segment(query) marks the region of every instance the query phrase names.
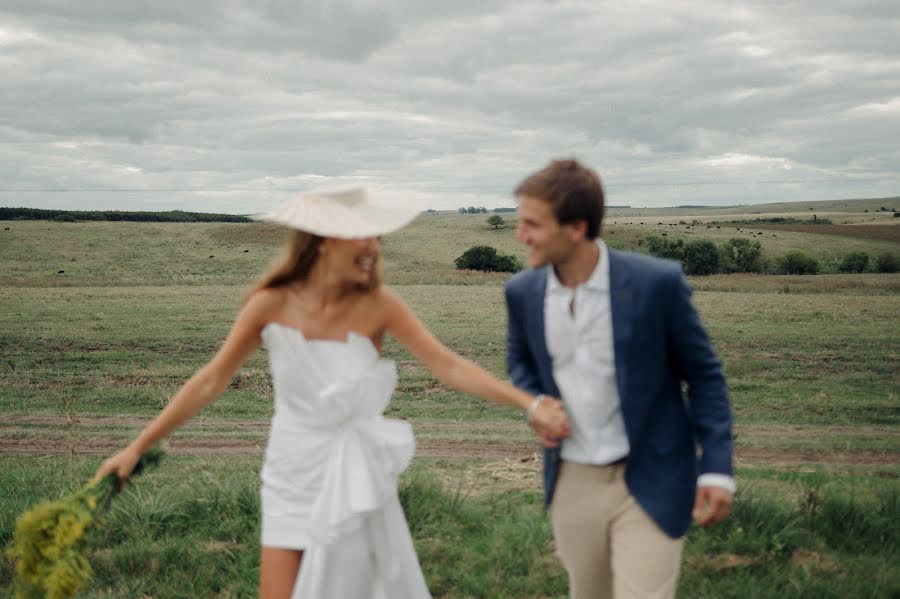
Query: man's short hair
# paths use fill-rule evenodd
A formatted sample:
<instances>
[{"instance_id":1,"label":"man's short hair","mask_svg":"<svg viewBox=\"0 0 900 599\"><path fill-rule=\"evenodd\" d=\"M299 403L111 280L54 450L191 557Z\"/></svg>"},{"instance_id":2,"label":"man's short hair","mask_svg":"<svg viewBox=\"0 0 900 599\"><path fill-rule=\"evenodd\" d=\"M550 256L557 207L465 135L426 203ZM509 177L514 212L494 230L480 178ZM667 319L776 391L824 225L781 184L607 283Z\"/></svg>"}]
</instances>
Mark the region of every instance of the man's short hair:
<instances>
[{"instance_id":1,"label":"man's short hair","mask_svg":"<svg viewBox=\"0 0 900 599\"><path fill-rule=\"evenodd\" d=\"M526 178L514 190L515 196L527 196L549 202L559 224L570 224L583 220L587 223L587 239L594 239L599 236L604 212L604 195L600 179L595 171L584 166L575 159L552 160L547 166Z\"/></svg>"}]
</instances>

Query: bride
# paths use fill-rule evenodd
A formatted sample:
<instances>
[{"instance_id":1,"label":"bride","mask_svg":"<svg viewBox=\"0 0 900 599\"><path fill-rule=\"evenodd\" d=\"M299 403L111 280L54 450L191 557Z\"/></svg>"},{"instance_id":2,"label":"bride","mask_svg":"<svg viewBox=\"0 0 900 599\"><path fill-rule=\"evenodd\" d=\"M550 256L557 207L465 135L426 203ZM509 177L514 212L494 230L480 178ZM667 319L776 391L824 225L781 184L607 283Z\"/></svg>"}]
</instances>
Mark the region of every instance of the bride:
<instances>
[{"instance_id":1,"label":"bride","mask_svg":"<svg viewBox=\"0 0 900 599\"><path fill-rule=\"evenodd\" d=\"M570 423L557 400L534 397L497 379L473 363L452 352L435 339L397 295L380 283L380 237L405 225L417 215L416 207L363 188L332 192L311 192L284 203L263 219L294 228L285 253L246 298L229 335L211 361L190 378L157 417L128 446L101 464L96 477L113 473L125 480L143 453L223 393L235 372L261 344L268 350L274 389L274 413L262 471L260 596L264 598L421 598L429 595L397 495L397 477L413 459L414 441L409 423L382 418L398 379L395 365L379 356L385 333L390 333L443 383L461 391L523 409L537 432L549 437L567 437Z\"/></svg>"}]
</instances>

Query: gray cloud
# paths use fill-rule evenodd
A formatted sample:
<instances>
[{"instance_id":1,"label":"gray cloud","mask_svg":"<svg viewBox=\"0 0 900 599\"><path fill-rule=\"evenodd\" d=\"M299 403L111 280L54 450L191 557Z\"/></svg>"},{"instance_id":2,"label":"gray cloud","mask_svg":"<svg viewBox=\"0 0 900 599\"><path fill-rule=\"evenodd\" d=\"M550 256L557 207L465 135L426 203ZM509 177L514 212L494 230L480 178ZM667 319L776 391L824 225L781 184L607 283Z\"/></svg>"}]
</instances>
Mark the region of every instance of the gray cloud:
<instances>
[{"instance_id":1,"label":"gray cloud","mask_svg":"<svg viewBox=\"0 0 900 599\"><path fill-rule=\"evenodd\" d=\"M259 211L299 189L341 182L359 182L418 190L436 207L510 205L510 190L521 177L556 156L575 154L602 172L612 203L639 205L754 202L896 195L900 189L898 137L900 126L900 14L894 2L680 3L514 2L378 2L370 0L156 3L0 1L0 73L5 85L0 110L0 204L105 208Z\"/></svg>"}]
</instances>

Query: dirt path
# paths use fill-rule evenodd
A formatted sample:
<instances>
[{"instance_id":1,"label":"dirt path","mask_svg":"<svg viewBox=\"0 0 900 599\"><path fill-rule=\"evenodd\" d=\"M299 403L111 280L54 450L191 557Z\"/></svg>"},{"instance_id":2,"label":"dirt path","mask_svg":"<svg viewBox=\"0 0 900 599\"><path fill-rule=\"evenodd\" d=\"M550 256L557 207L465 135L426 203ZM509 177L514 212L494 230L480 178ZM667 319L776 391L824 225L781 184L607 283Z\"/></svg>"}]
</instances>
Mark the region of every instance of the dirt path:
<instances>
[{"instance_id":1,"label":"dirt path","mask_svg":"<svg viewBox=\"0 0 900 599\"><path fill-rule=\"evenodd\" d=\"M735 435L774 436L784 435L799 436L817 436L839 434L850 434L858 436L900 436L900 432L896 427L884 426L821 426L799 425L766 425L735 426ZM518 421L417 421L412 422L416 432L434 431L480 433L519 432L524 430L524 424ZM230 418L201 417L193 420L182 429L187 431L194 429L268 430L270 421L266 419L260 420L241 420ZM150 418L127 416L92 416L83 414L74 416L78 425L86 427L141 427L150 422ZM71 423L65 416L43 415L38 416L22 415L0 416L0 426L39 426L62 427Z\"/></svg>"},{"instance_id":2,"label":"dirt path","mask_svg":"<svg viewBox=\"0 0 900 599\"><path fill-rule=\"evenodd\" d=\"M417 455L427 457L500 459L530 457L537 453L539 447L534 443L500 442L478 442L420 438L417 442ZM172 439L168 444L169 451L175 455L210 455L261 454L265 447L265 440L222 437L207 437L197 438L185 437ZM71 445L65 438L25 437L1 437L0 442L0 453L49 455L56 454L69 454ZM124 438L100 439L79 438L74 448L77 455L103 455L121 447L124 442Z\"/></svg>"},{"instance_id":3,"label":"dirt path","mask_svg":"<svg viewBox=\"0 0 900 599\"><path fill-rule=\"evenodd\" d=\"M141 427L148 419L129 417L92 417L80 416L75 424L62 417L46 416L0 416L0 453L46 455L76 453L80 455L96 455L108 453L122 445L128 435L121 428ZM435 458L476 458L490 460L516 459L529 461L541 452L538 444L528 438L521 422L416 422L417 456ZM269 421L206 418L195 421L178 433L169 443L170 452L181 455L218 455L261 454L264 450ZM743 447L739 444L736 456L737 465L895 465L900 463L900 455L892 452L832 452L754 447ZM876 436L898 436L897 431L889 427L804 427L779 425L736 427L737 437L817 436L843 434L861 437ZM238 430L244 436L235 436Z\"/></svg>"}]
</instances>

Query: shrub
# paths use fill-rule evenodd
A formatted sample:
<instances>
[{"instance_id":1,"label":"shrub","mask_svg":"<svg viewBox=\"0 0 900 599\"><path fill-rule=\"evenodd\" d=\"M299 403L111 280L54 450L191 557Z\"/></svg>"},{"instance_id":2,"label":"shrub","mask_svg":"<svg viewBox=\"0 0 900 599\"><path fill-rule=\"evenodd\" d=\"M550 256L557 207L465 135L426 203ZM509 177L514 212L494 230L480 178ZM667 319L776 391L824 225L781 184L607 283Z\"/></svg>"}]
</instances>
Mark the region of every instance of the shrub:
<instances>
[{"instance_id":1,"label":"shrub","mask_svg":"<svg viewBox=\"0 0 900 599\"><path fill-rule=\"evenodd\" d=\"M457 269L464 269L494 272L517 272L522 270L522 266L514 256L498 254L496 249L490 246L474 246L467 250L454 261L456 265Z\"/></svg>"},{"instance_id":2,"label":"shrub","mask_svg":"<svg viewBox=\"0 0 900 599\"><path fill-rule=\"evenodd\" d=\"M819 269L818 274L836 274L842 272L840 269L842 263L842 259L837 257L827 257L818 260Z\"/></svg>"},{"instance_id":3,"label":"shrub","mask_svg":"<svg viewBox=\"0 0 900 599\"><path fill-rule=\"evenodd\" d=\"M763 265L760 242L742 238L732 238L721 247L722 270L727 273L749 272L758 273L763 271Z\"/></svg>"},{"instance_id":4,"label":"shrub","mask_svg":"<svg viewBox=\"0 0 900 599\"><path fill-rule=\"evenodd\" d=\"M681 239L674 242L670 242L666 239L656 236L652 236L645 239L648 252L652 255L664 258L673 259L681 261L684 257L684 243Z\"/></svg>"},{"instance_id":5,"label":"shrub","mask_svg":"<svg viewBox=\"0 0 900 599\"><path fill-rule=\"evenodd\" d=\"M814 259L799 251L793 251L786 254L776 260L775 265L776 274L804 275L811 274L817 274L819 271L819 263Z\"/></svg>"},{"instance_id":6,"label":"shrub","mask_svg":"<svg viewBox=\"0 0 900 599\"><path fill-rule=\"evenodd\" d=\"M884 252L875 257L875 268L878 273L896 273L900 268L900 264L896 255L889 252Z\"/></svg>"},{"instance_id":7,"label":"shrub","mask_svg":"<svg viewBox=\"0 0 900 599\"><path fill-rule=\"evenodd\" d=\"M869 255L863 252L853 252L846 255L838 266L838 270L842 273L860 273L865 271L869 263Z\"/></svg>"},{"instance_id":8,"label":"shrub","mask_svg":"<svg viewBox=\"0 0 900 599\"><path fill-rule=\"evenodd\" d=\"M712 241L706 240L698 240L687 243L684 247L683 258L683 262L685 273L689 275L698 275L702 276L714 274L720 271L721 260L718 249Z\"/></svg>"}]
</instances>

